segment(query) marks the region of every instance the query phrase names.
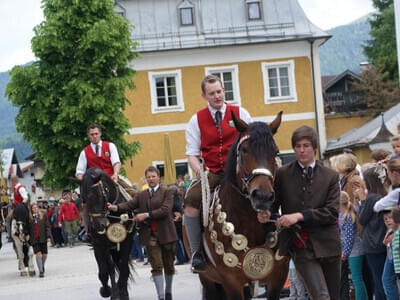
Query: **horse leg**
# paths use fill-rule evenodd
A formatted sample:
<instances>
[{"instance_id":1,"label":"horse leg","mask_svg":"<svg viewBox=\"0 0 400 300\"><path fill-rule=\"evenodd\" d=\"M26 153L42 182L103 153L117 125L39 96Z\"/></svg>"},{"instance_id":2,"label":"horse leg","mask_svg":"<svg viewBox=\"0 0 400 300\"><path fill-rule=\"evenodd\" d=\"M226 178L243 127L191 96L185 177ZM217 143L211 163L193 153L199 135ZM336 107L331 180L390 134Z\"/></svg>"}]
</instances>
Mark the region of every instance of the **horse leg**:
<instances>
[{"instance_id":1,"label":"horse leg","mask_svg":"<svg viewBox=\"0 0 400 300\"><path fill-rule=\"evenodd\" d=\"M287 259L286 261L282 261L277 264L276 264L275 268L280 271L278 271L273 273L275 277L268 278L267 283L268 288L267 293L267 299L270 300L276 300L280 299L280 294L288 275L289 265L289 260Z\"/></svg>"},{"instance_id":2,"label":"horse leg","mask_svg":"<svg viewBox=\"0 0 400 300\"><path fill-rule=\"evenodd\" d=\"M114 260L117 264L119 271L119 276L117 284L119 289L120 299L123 300L129 300L129 296L127 284L129 278L130 272L129 254L130 254L132 243L132 237L128 237L120 246L120 253L116 254Z\"/></svg>"},{"instance_id":3,"label":"horse leg","mask_svg":"<svg viewBox=\"0 0 400 300\"><path fill-rule=\"evenodd\" d=\"M23 245L21 241L17 238L14 239L14 242L15 250L17 254L18 264L18 268L21 274L21 276L25 276L26 275L25 268L24 260Z\"/></svg>"},{"instance_id":4,"label":"horse leg","mask_svg":"<svg viewBox=\"0 0 400 300\"><path fill-rule=\"evenodd\" d=\"M201 284L202 284L202 300L226 300L226 298L224 290L222 286L223 285L221 285L210 280L201 274L199 276Z\"/></svg>"},{"instance_id":5,"label":"horse leg","mask_svg":"<svg viewBox=\"0 0 400 300\"><path fill-rule=\"evenodd\" d=\"M240 281L228 277L223 283L223 285L227 300L245 300L244 290L243 285Z\"/></svg>"},{"instance_id":6,"label":"horse leg","mask_svg":"<svg viewBox=\"0 0 400 300\"><path fill-rule=\"evenodd\" d=\"M110 277L111 285L111 300L118 300L120 299L119 295L119 291L115 278L115 264L112 257L110 252L108 252L106 258L107 256L107 263L108 273Z\"/></svg>"},{"instance_id":7,"label":"horse leg","mask_svg":"<svg viewBox=\"0 0 400 300\"><path fill-rule=\"evenodd\" d=\"M30 276L35 276L35 269L33 259L34 254L33 251L33 247L29 245L28 246L27 256L28 260L28 268Z\"/></svg>"},{"instance_id":8,"label":"horse leg","mask_svg":"<svg viewBox=\"0 0 400 300\"><path fill-rule=\"evenodd\" d=\"M105 261L104 262L105 255L104 251L100 248L98 248L103 246L101 246L94 246L94 250L95 258L96 259L99 271L98 273L98 277L102 285L99 292L100 294L103 298L107 298L111 296L111 289L109 285L108 284L108 278L109 278L107 265Z\"/></svg>"}]
</instances>

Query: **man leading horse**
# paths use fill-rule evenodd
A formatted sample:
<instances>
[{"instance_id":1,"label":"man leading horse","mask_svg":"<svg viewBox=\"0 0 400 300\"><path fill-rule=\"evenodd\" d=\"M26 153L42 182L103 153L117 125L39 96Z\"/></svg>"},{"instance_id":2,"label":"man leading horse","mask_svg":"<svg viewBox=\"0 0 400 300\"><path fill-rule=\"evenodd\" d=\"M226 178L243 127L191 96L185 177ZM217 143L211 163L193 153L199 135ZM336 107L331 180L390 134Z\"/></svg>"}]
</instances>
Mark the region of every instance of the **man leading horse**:
<instances>
[{"instance_id":1,"label":"man leading horse","mask_svg":"<svg viewBox=\"0 0 400 300\"><path fill-rule=\"evenodd\" d=\"M237 136L237 130L231 126L232 119L231 112L247 123L251 123L252 120L248 112L243 108L225 103L225 91L221 79L213 75L207 75L201 82L202 97L207 101L207 107L194 114L188 124L186 131L186 154L188 158L189 165L196 175L197 179L201 178L200 177L201 164L199 159L200 155L204 160L205 167L209 170L208 175L209 186L211 190L218 186L222 178L229 149L234 142ZM184 222L189 242L192 255L192 270L197 273L205 270L205 260L203 255L198 251L201 238L200 211L201 201L201 185L200 180L197 180L190 187L184 201Z\"/></svg>"}]
</instances>

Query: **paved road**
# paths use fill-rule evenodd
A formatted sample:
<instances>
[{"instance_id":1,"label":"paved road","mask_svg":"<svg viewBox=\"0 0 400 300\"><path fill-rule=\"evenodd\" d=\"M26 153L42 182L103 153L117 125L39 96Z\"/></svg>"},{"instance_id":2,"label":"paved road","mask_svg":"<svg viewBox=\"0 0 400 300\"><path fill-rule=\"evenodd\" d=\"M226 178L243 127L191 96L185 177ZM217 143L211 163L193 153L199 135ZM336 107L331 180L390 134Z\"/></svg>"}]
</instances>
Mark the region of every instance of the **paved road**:
<instances>
[{"instance_id":1,"label":"paved road","mask_svg":"<svg viewBox=\"0 0 400 300\"><path fill-rule=\"evenodd\" d=\"M49 255L46 264L46 278L32 277L20 277L18 272L16 256L10 243L3 242L3 247L0 251L0 299L13 300L21 299L38 300L48 299L65 300L70 299L79 300L102 299L98 292L100 284L97 278L97 267L93 253L86 245L77 246L73 248L60 248L58 249L49 247ZM197 276L191 273L187 264L182 266L177 266L177 274L174 279L173 290L174 300L200 300L201 289ZM134 276L135 282L131 284L129 291L131 299L146 300L153 300L157 299L153 283L150 279L150 268L141 264L136 264L136 273Z\"/></svg>"}]
</instances>

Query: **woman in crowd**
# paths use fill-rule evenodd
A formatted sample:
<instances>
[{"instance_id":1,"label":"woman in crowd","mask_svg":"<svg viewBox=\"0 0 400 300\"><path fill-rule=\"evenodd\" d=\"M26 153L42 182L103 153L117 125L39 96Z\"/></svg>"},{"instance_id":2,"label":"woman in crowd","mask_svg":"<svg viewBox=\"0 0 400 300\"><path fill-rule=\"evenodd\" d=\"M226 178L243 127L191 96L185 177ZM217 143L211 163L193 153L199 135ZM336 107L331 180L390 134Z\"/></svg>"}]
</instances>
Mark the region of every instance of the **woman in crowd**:
<instances>
[{"instance_id":1,"label":"woman in crowd","mask_svg":"<svg viewBox=\"0 0 400 300\"><path fill-rule=\"evenodd\" d=\"M48 254L47 241L50 240L51 234L50 229L50 225L48 221L46 212L39 209L37 203L33 203L31 206L31 212L32 216L30 228L31 231L30 235L31 239L31 243L36 257L37 266L39 271L39 277L44 277L45 266L45 262Z\"/></svg>"},{"instance_id":2,"label":"woman in crowd","mask_svg":"<svg viewBox=\"0 0 400 300\"><path fill-rule=\"evenodd\" d=\"M374 283L374 292L376 300L382 300L386 299L381 279L382 277L386 256L386 248L382 242L386 233L386 229L383 220L373 209L376 202L382 197L386 195L386 191L378 175L375 171L375 166L364 171L363 175L368 195L362 187L355 190L355 199L361 202L358 215L358 219L363 228L361 238L362 236L362 245L369 268L371 270Z\"/></svg>"},{"instance_id":3,"label":"woman in crowd","mask_svg":"<svg viewBox=\"0 0 400 300\"><path fill-rule=\"evenodd\" d=\"M342 261L348 260L350 268L352 280L355 287L356 299L359 300L367 300L368 296L362 273L364 256L360 237L358 236L357 215L349 196L346 192L342 191L340 195L340 202L339 225L341 234L342 254Z\"/></svg>"},{"instance_id":4,"label":"woman in crowd","mask_svg":"<svg viewBox=\"0 0 400 300\"><path fill-rule=\"evenodd\" d=\"M384 197L377 202L374 206L374 211L378 212L388 208L391 208L400 204L400 166L400 158L395 158L388 161L386 167L387 165L387 175L391 183L391 189L389 193Z\"/></svg>"}]
</instances>

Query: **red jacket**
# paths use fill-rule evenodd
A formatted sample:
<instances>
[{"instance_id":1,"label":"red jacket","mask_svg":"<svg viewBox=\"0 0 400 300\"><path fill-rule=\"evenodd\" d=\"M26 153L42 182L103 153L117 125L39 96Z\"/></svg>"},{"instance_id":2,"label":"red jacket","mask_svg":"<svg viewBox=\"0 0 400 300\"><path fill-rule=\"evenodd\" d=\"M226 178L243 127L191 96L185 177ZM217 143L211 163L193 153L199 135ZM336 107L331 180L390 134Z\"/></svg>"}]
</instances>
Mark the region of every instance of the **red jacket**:
<instances>
[{"instance_id":1,"label":"red jacket","mask_svg":"<svg viewBox=\"0 0 400 300\"><path fill-rule=\"evenodd\" d=\"M58 220L59 224L62 221L73 221L75 218L75 214L78 220L80 220L80 215L74 203L72 202L68 203L70 204L64 203L63 203L59 211Z\"/></svg>"},{"instance_id":2,"label":"red jacket","mask_svg":"<svg viewBox=\"0 0 400 300\"><path fill-rule=\"evenodd\" d=\"M234 142L238 134L236 128L230 126L229 122L232 120L231 111L239 118L239 107L227 104L224 118L221 122L221 132L219 132L214 122L212 115L207 107L197 113L197 117L201 135L201 153L206 165L211 171L216 173L220 171L224 171L225 165L230 147Z\"/></svg>"},{"instance_id":3,"label":"red jacket","mask_svg":"<svg viewBox=\"0 0 400 300\"><path fill-rule=\"evenodd\" d=\"M85 149L84 149L87 161L87 167L90 168L99 168L101 169L111 177L112 176L114 172L113 167L111 162L110 151L109 142L103 141L102 140L101 155L100 157L97 156L90 145L86 146Z\"/></svg>"}]
</instances>

